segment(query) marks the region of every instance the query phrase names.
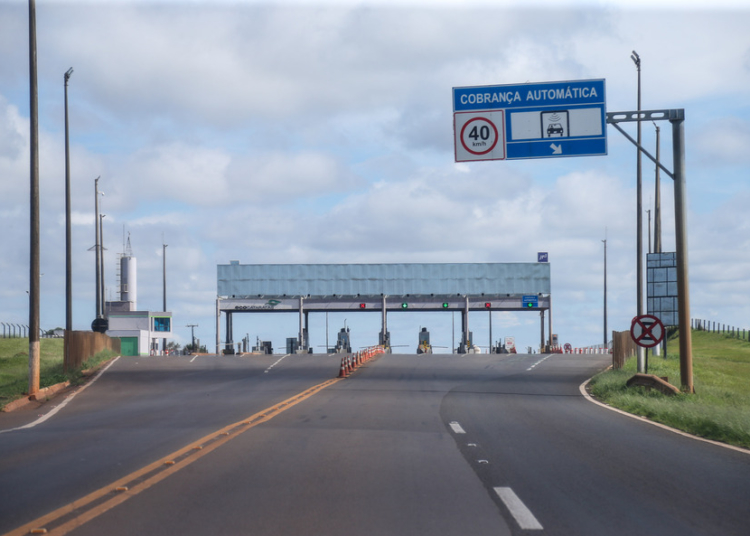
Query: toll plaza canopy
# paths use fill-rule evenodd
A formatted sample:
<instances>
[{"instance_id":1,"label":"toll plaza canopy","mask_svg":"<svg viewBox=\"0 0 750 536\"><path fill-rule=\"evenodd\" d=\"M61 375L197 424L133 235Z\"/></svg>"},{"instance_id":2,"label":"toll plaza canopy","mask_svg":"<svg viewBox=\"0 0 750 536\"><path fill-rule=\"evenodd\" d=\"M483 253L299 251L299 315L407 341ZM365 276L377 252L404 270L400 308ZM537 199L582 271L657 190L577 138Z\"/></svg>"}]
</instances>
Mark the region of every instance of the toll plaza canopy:
<instances>
[{"instance_id":1,"label":"toll plaza canopy","mask_svg":"<svg viewBox=\"0 0 750 536\"><path fill-rule=\"evenodd\" d=\"M227 265L218 265L217 296L223 298L292 297L339 297L372 296L443 296L456 295L467 296L548 295L550 291L550 263L494 263L404 264L263 264L247 265L232 262Z\"/></svg>"},{"instance_id":2,"label":"toll plaza canopy","mask_svg":"<svg viewBox=\"0 0 750 536\"><path fill-rule=\"evenodd\" d=\"M544 311L549 310L549 334L552 330L550 263L470 263L356 264L242 264L233 260L229 264L217 266L216 338L218 353L221 312L226 314L226 346L233 344L232 315L236 313L269 312L300 312L299 348L307 348L308 312L344 312L356 310L380 310L382 314L381 344L388 346L387 311L458 311L462 312L463 340L469 342L468 312L480 310L515 311L538 311L541 316L543 345Z\"/></svg>"}]
</instances>

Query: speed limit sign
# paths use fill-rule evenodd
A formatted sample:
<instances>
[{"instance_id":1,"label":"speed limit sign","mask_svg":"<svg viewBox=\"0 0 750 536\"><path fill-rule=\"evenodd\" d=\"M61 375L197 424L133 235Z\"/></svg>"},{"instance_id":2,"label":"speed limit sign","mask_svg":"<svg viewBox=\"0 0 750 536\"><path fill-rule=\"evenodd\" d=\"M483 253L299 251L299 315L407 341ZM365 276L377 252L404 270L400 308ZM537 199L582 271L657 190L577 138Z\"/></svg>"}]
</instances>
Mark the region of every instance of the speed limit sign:
<instances>
[{"instance_id":1,"label":"speed limit sign","mask_svg":"<svg viewBox=\"0 0 750 536\"><path fill-rule=\"evenodd\" d=\"M456 161L495 160L505 159L504 111L486 111L484 112L476 112L458 113L454 115L455 145Z\"/></svg>"}]
</instances>

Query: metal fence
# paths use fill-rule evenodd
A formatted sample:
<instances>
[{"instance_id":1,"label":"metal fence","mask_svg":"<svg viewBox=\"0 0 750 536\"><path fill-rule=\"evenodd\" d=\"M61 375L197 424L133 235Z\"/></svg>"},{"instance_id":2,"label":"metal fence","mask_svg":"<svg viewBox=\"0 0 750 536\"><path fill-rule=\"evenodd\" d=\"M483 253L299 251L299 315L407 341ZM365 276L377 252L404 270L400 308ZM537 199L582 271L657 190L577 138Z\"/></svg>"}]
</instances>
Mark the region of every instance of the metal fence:
<instances>
[{"instance_id":1,"label":"metal fence","mask_svg":"<svg viewBox=\"0 0 750 536\"><path fill-rule=\"evenodd\" d=\"M723 334L731 338L735 338L747 341L750 336L750 331L746 329L742 329L715 321L700 319L693 319L691 323L692 330L704 331Z\"/></svg>"},{"instance_id":2,"label":"metal fence","mask_svg":"<svg viewBox=\"0 0 750 536\"><path fill-rule=\"evenodd\" d=\"M29 326L24 324L4 322L0 322L0 327L2 330L1 338L28 338L29 334ZM40 338L63 338L63 331L56 329L47 331L40 329Z\"/></svg>"}]
</instances>

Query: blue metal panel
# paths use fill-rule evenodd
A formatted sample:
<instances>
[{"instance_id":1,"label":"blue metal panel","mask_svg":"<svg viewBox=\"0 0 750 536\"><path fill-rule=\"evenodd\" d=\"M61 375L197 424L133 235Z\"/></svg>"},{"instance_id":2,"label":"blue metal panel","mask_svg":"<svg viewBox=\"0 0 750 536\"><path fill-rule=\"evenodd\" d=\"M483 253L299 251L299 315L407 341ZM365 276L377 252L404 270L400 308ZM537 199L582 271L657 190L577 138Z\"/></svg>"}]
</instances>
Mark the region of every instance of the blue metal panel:
<instances>
[{"instance_id":1,"label":"blue metal panel","mask_svg":"<svg viewBox=\"0 0 750 536\"><path fill-rule=\"evenodd\" d=\"M334 296L425 295L453 295L550 294L550 263L462 263L440 264L349 264L245 265L233 264L217 266L217 296Z\"/></svg>"}]
</instances>

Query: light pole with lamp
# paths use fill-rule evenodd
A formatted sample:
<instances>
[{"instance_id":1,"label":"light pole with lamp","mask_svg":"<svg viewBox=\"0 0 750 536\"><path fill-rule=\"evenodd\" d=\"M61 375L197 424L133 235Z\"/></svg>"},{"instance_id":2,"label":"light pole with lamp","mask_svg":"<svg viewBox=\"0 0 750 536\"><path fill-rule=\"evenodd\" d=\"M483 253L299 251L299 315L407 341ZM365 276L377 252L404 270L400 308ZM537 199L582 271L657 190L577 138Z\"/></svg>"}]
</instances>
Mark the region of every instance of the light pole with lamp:
<instances>
[{"instance_id":1,"label":"light pole with lamp","mask_svg":"<svg viewBox=\"0 0 750 536\"><path fill-rule=\"evenodd\" d=\"M636 209L637 215L637 315L640 316L644 314L643 303L643 272L642 213L642 157L641 153L642 133L640 118L637 123L637 205ZM640 117L641 105L641 60L637 52L633 50L631 56L632 61L634 62L637 70L637 109ZM646 373L645 353L643 347L638 346L637 355L637 372L642 373Z\"/></svg>"},{"instance_id":2,"label":"light pole with lamp","mask_svg":"<svg viewBox=\"0 0 750 536\"><path fill-rule=\"evenodd\" d=\"M105 303L106 305L105 288L104 257L104 252L105 248L103 242L103 219L107 216L104 214L99 214L99 233L100 255L100 284L101 306L101 313L102 317L106 317L106 310ZM101 193L102 197L105 194Z\"/></svg>"},{"instance_id":3,"label":"light pole with lamp","mask_svg":"<svg viewBox=\"0 0 750 536\"><path fill-rule=\"evenodd\" d=\"M166 314L167 308L167 301L166 278L166 250L167 244L163 243L163 310ZM166 355L167 347L167 338L162 338L162 350L164 355Z\"/></svg>"},{"instance_id":4,"label":"light pole with lamp","mask_svg":"<svg viewBox=\"0 0 750 536\"><path fill-rule=\"evenodd\" d=\"M607 318L607 247L606 230L605 232L605 238L606 239L602 240L604 247L604 279L603 312L603 336L604 349L608 348Z\"/></svg>"},{"instance_id":5,"label":"light pole with lamp","mask_svg":"<svg viewBox=\"0 0 750 536\"><path fill-rule=\"evenodd\" d=\"M69 126L68 103L68 82L73 72L72 66L64 75L65 125L65 198L66 220L66 331L72 331L72 252L71 217L71 194L70 171L69 146Z\"/></svg>"}]
</instances>

